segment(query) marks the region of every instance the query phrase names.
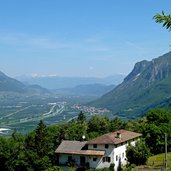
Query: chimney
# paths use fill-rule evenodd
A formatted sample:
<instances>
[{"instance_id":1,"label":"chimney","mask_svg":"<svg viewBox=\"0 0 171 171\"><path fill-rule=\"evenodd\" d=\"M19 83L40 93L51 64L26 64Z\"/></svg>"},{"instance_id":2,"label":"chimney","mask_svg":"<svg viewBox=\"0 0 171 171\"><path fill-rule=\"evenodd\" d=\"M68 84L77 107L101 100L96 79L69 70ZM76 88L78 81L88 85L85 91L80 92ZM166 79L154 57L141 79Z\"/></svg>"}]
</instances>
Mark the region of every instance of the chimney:
<instances>
[{"instance_id":1,"label":"chimney","mask_svg":"<svg viewBox=\"0 0 171 171\"><path fill-rule=\"evenodd\" d=\"M86 138L85 135L82 135L81 141L84 142L85 138Z\"/></svg>"},{"instance_id":2,"label":"chimney","mask_svg":"<svg viewBox=\"0 0 171 171\"><path fill-rule=\"evenodd\" d=\"M121 138L121 133L117 132L116 138L122 139Z\"/></svg>"}]
</instances>

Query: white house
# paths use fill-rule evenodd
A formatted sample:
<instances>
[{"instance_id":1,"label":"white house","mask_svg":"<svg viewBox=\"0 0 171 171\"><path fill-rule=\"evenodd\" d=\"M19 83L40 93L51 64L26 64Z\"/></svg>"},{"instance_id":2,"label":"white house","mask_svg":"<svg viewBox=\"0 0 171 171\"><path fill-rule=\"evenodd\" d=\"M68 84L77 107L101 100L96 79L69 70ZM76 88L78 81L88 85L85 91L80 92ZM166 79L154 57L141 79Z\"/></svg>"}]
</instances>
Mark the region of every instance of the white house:
<instances>
[{"instance_id":1,"label":"white house","mask_svg":"<svg viewBox=\"0 0 171 171\"><path fill-rule=\"evenodd\" d=\"M91 168L101 168L108 167L112 164L114 163L115 165L114 170L116 171L123 166L127 164L126 155L126 148L129 143L133 145L134 145L136 141L140 138L141 134L138 133L125 130L124 131L123 129L118 131L105 134L94 139L93 140L80 142L81 141L63 141L55 151L58 155L58 160L60 165L65 165L72 162L76 165L81 166L87 166Z\"/></svg>"}]
</instances>

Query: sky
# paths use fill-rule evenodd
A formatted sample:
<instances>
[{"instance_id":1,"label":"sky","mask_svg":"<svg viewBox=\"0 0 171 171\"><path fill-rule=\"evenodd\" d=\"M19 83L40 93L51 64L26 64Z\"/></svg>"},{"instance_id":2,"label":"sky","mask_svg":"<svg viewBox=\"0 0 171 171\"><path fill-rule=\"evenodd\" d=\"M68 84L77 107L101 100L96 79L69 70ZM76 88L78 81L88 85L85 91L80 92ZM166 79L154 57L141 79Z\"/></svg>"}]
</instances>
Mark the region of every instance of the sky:
<instances>
[{"instance_id":1,"label":"sky","mask_svg":"<svg viewBox=\"0 0 171 171\"><path fill-rule=\"evenodd\" d=\"M40 76L45 75L70 76L92 77L103 77L120 73L127 74L132 70L136 62L144 60L150 60L171 51L171 33L159 24L155 23L153 16L157 13L161 13L162 9L167 14L171 13L171 0L160 0L156 1L152 0L145 0L141 1L135 0L49 0L0 0L0 70L8 75L12 77L23 75L36 75Z\"/></svg>"}]
</instances>

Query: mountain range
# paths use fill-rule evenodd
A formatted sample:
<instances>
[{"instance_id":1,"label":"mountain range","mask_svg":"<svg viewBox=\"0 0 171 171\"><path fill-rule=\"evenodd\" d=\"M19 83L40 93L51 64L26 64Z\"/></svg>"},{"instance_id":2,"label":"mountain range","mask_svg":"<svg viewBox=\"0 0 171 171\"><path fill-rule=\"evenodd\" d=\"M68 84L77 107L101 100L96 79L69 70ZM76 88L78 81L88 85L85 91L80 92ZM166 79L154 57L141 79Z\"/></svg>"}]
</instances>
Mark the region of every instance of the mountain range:
<instances>
[{"instance_id":1,"label":"mountain range","mask_svg":"<svg viewBox=\"0 0 171 171\"><path fill-rule=\"evenodd\" d=\"M95 84L112 85L116 85L120 84L123 80L125 76L124 74L113 74L115 75L104 77L71 77L53 76L33 76L35 77L29 76L21 76L15 77L16 79L29 85L34 84L36 84L48 89L54 90L58 89L73 88L80 85L90 85Z\"/></svg>"},{"instance_id":2,"label":"mountain range","mask_svg":"<svg viewBox=\"0 0 171 171\"><path fill-rule=\"evenodd\" d=\"M54 88L65 84L66 87L61 88L57 88L54 90L49 90L44 88L40 85L36 85L34 81L34 85L32 85L23 83L13 78L8 77L4 73L0 72L0 98L2 102L9 94L13 96L13 95L17 94L17 96L22 95L26 96L43 95L47 94L50 95L59 95L63 94L63 96L67 95L76 96L88 96L95 97L97 100L88 103L88 105L103 108L107 108L115 115L129 119L139 117L143 115L148 110L154 108L171 106L171 51L161 56L150 61L143 60L143 61L136 63L133 69L118 86L101 84L101 78L97 82L98 79L93 80L93 78L59 78L50 78L44 79L49 85L53 83L55 79L57 80L56 84L55 83ZM57 86L56 85L60 80L64 82ZM104 78L107 80L111 82L111 78ZM80 85L78 84L84 82L85 83ZM88 82L90 84L85 84ZM99 98L97 97L102 96Z\"/></svg>"},{"instance_id":3,"label":"mountain range","mask_svg":"<svg viewBox=\"0 0 171 171\"><path fill-rule=\"evenodd\" d=\"M171 52L168 53L163 55L150 61L143 60L143 61L136 63L131 73L126 77L122 83L117 86L111 91L104 95L100 98L92 102L91 105L98 107L104 107L112 111L114 115L117 115L128 118L134 118L142 115L148 110L152 108L163 107L171 105Z\"/></svg>"},{"instance_id":4,"label":"mountain range","mask_svg":"<svg viewBox=\"0 0 171 171\"><path fill-rule=\"evenodd\" d=\"M59 95L60 97L75 96L82 96L82 97L86 96L93 97L93 99L97 98L111 90L116 86L112 85L108 85L102 84L95 83L97 84L89 84L77 85L79 82L76 81L75 83L77 86L70 88L64 88L52 90L49 90L39 85L34 83L33 85L23 83L13 78L9 77L2 72L0 72L0 93L4 95L5 93L7 96L7 93L13 95L15 94L20 95L18 94L25 95L43 95L48 94L52 96ZM89 79L88 78L84 80L85 82ZM71 80L70 78L68 81Z\"/></svg>"},{"instance_id":5,"label":"mountain range","mask_svg":"<svg viewBox=\"0 0 171 171\"><path fill-rule=\"evenodd\" d=\"M93 98L99 97L108 92L112 90L115 86L116 85L109 85L101 84L95 83L97 84L92 84L78 85L72 88L69 88L57 89L53 91L58 94L65 96L63 95L79 96L86 96L95 97Z\"/></svg>"},{"instance_id":6,"label":"mountain range","mask_svg":"<svg viewBox=\"0 0 171 171\"><path fill-rule=\"evenodd\" d=\"M6 92L7 94L7 92L22 94L38 95L41 94L50 93L50 91L38 85L26 85L19 81L10 77L9 77L2 72L0 70L0 92L2 93Z\"/></svg>"},{"instance_id":7,"label":"mountain range","mask_svg":"<svg viewBox=\"0 0 171 171\"><path fill-rule=\"evenodd\" d=\"M11 129L15 128L23 133L25 133L34 128L40 120L45 120L46 124L50 124L60 122L66 122L72 119L77 117L78 112L81 110L85 110L87 115L90 115L91 110L89 110L89 107L81 106L80 105L94 99L107 92L115 87L112 85L95 84L81 85L71 88L53 90L49 90L44 88L39 85L31 85L25 84L13 78L9 77L2 72L0 72L0 123L1 127L5 127Z\"/></svg>"}]
</instances>

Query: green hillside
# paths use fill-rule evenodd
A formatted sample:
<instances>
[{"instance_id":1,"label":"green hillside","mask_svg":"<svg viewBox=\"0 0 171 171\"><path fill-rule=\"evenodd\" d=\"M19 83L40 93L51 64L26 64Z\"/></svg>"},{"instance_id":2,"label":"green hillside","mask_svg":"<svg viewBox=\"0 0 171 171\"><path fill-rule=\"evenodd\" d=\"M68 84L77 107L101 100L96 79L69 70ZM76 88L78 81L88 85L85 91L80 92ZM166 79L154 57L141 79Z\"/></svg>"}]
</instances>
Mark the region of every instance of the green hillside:
<instances>
[{"instance_id":1,"label":"green hillside","mask_svg":"<svg viewBox=\"0 0 171 171\"><path fill-rule=\"evenodd\" d=\"M91 103L91 105L103 107L110 109L113 113L113 114L128 118L134 118L140 116L149 109L157 107L161 107L170 105L171 91L171 52L170 52L162 56L151 61L146 61L138 62L135 66L131 73L127 76L123 82L111 91L103 96L99 99Z\"/></svg>"},{"instance_id":2,"label":"green hillside","mask_svg":"<svg viewBox=\"0 0 171 171\"><path fill-rule=\"evenodd\" d=\"M4 94L3 95L3 96L5 95L9 96L9 94L12 95L18 94L22 95L25 94L30 95L41 94L48 93L50 92L46 89L41 87L42 86L36 85L26 85L19 81L10 77L9 77L2 72L0 70L0 95Z\"/></svg>"}]
</instances>

